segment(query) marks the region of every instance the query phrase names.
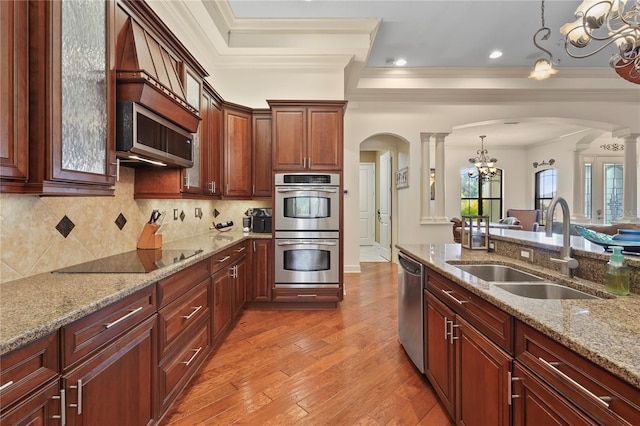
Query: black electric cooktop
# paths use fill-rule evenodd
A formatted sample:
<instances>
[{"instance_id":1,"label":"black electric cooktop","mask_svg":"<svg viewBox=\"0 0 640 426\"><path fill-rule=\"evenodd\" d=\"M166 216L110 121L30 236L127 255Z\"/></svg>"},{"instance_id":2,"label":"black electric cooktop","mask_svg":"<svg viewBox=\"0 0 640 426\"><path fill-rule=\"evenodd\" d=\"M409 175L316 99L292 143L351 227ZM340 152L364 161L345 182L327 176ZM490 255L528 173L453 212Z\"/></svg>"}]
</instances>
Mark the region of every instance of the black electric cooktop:
<instances>
[{"instance_id":1,"label":"black electric cooktop","mask_svg":"<svg viewBox=\"0 0 640 426\"><path fill-rule=\"evenodd\" d=\"M68 267L53 271L53 273L147 273L175 263L179 262L202 252L204 250L171 250L158 249L154 250L137 250L123 253Z\"/></svg>"}]
</instances>

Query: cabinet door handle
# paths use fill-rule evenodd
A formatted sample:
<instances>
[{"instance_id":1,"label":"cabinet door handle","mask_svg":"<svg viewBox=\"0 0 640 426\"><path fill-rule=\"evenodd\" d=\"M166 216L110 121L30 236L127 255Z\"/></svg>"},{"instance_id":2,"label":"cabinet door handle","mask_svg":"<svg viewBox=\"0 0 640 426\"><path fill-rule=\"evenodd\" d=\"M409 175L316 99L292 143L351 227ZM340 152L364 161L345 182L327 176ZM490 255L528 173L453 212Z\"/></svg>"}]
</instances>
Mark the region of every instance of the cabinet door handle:
<instances>
[{"instance_id":1,"label":"cabinet door handle","mask_svg":"<svg viewBox=\"0 0 640 426\"><path fill-rule=\"evenodd\" d=\"M512 405L512 400L515 398L519 398L522 396L520 395L514 395L512 389L512 383L515 381L519 381L523 379L518 377L513 377L511 372L508 372L508 388L507 392L508 400L508 405Z\"/></svg>"},{"instance_id":2,"label":"cabinet door handle","mask_svg":"<svg viewBox=\"0 0 640 426\"><path fill-rule=\"evenodd\" d=\"M451 294L455 293L451 290L441 290L442 292L457 303L461 305L462 305L468 302L466 301L462 301L458 299Z\"/></svg>"},{"instance_id":3,"label":"cabinet door handle","mask_svg":"<svg viewBox=\"0 0 640 426\"><path fill-rule=\"evenodd\" d=\"M52 399L60 400L60 415L53 415L52 418L55 419L60 419L61 423L61 426L65 426L66 424L66 398L65 391L66 390L62 389L60 391L60 395L53 396Z\"/></svg>"},{"instance_id":4,"label":"cabinet door handle","mask_svg":"<svg viewBox=\"0 0 640 426\"><path fill-rule=\"evenodd\" d=\"M78 415L82 414L82 381L80 378L77 382L77 385L73 385L69 387L72 389L77 389L77 403L75 404L69 404L70 407L74 407L77 408L77 413Z\"/></svg>"},{"instance_id":5,"label":"cabinet door handle","mask_svg":"<svg viewBox=\"0 0 640 426\"><path fill-rule=\"evenodd\" d=\"M12 381L10 381L0 386L0 392L12 385L14 382Z\"/></svg>"},{"instance_id":6,"label":"cabinet door handle","mask_svg":"<svg viewBox=\"0 0 640 426\"><path fill-rule=\"evenodd\" d=\"M218 260L218 263L222 263L229 259L230 257L231 256L226 256L223 258Z\"/></svg>"},{"instance_id":7,"label":"cabinet door handle","mask_svg":"<svg viewBox=\"0 0 640 426\"><path fill-rule=\"evenodd\" d=\"M116 325L121 322L134 315L138 312L144 308L142 307L138 307L127 314L116 320L110 323L106 324L104 324L105 328L108 329Z\"/></svg>"},{"instance_id":8,"label":"cabinet door handle","mask_svg":"<svg viewBox=\"0 0 640 426\"><path fill-rule=\"evenodd\" d=\"M459 337L455 337L454 332L454 328L457 328L461 326L459 325L454 325L454 320L450 321L450 331L449 335L450 343L451 344L453 345L454 341L459 339Z\"/></svg>"},{"instance_id":9,"label":"cabinet door handle","mask_svg":"<svg viewBox=\"0 0 640 426\"><path fill-rule=\"evenodd\" d=\"M609 402L611 401L611 397L604 396L600 397L596 395L592 392L577 382L569 376L560 370L555 366L551 363L545 360L541 357L537 357L547 368L551 370L557 374L562 378L578 388L582 391L588 395L594 400L609 409Z\"/></svg>"},{"instance_id":10,"label":"cabinet door handle","mask_svg":"<svg viewBox=\"0 0 640 426\"><path fill-rule=\"evenodd\" d=\"M203 347L198 347L200 348L194 349L194 353L195 352L192 356L188 361L184 362L185 366L189 366L197 356L201 350L202 348Z\"/></svg>"},{"instance_id":11,"label":"cabinet door handle","mask_svg":"<svg viewBox=\"0 0 640 426\"><path fill-rule=\"evenodd\" d=\"M447 317L444 317L444 340L447 341L448 339L449 332L448 331L448 325L449 321L448 321Z\"/></svg>"},{"instance_id":12,"label":"cabinet door handle","mask_svg":"<svg viewBox=\"0 0 640 426\"><path fill-rule=\"evenodd\" d=\"M252 242L253 251L255 254L256 250L256 243L254 239Z\"/></svg>"},{"instance_id":13,"label":"cabinet door handle","mask_svg":"<svg viewBox=\"0 0 640 426\"><path fill-rule=\"evenodd\" d=\"M189 315L185 315L181 317L185 319L186 320L188 320L192 318L203 306L201 304L200 306L194 307L193 306L193 310Z\"/></svg>"},{"instance_id":14,"label":"cabinet door handle","mask_svg":"<svg viewBox=\"0 0 640 426\"><path fill-rule=\"evenodd\" d=\"M306 168L306 157L303 157L303 168Z\"/></svg>"}]
</instances>

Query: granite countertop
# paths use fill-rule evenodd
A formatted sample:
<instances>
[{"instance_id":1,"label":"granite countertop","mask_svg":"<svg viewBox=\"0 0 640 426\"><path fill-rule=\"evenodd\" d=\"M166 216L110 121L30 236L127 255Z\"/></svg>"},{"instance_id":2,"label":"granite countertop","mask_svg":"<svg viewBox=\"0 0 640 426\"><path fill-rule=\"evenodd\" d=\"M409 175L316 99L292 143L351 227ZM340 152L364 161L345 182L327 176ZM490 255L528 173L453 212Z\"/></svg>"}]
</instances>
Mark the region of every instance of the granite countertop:
<instances>
[{"instance_id":1,"label":"granite countertop","mask_svg":"<svg viewBox=\"0 0 640 426\"><path fill-rule=\"evenodd\" d=\"M640 324L638 320L640 309L640 296L632 294L620 297L606 293L603 285L577 278L567 278L552 270L482 250L463 249L459 244L397 244L398 248L443 275L557 341L634 386L640 389ZM555 282L563 284L603 297L602 299L540 300L517 296L469 274L455 267L455 263L494 263L514 266Z\"/></svg>"},{"instance_id":2,"label":"granite countertop","mask_svg":"<svg viewBox=\"0 0 640 426\"><path fill-rule=\"evenodd\" d=\"M202 250L199 254L148 273L94 273L88 274L44 273L0 284L0 355L21 347L70 323L151 285L162 279L203 260L246 239L270 239L272 234L261 234L245 233L233 230L228 232L211 233L185 239L165 243L162 249L189 250Z\"/></svg>"}]
</instances>

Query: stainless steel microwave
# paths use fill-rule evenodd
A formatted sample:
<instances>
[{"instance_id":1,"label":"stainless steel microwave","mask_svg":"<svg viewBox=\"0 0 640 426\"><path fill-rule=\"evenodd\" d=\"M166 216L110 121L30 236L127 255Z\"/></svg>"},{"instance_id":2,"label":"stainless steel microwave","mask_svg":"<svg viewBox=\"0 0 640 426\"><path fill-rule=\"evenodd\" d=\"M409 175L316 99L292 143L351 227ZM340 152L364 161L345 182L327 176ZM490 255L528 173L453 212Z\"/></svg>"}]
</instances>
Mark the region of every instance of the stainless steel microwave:
<instances>
[{"instance_id":1,"label":"stainless steel microwave","mask_svg":"<svg viewBox=\"0 0 640 426\"><path fill-rule=\"evenodd\" d=\"M132 102L117 102L116 113L116 147L117 155L123 162L145 163L171 167L183 167L187 168L193 166L193 159L192 134L139 104Z\"/></svg>"}]
</instances>

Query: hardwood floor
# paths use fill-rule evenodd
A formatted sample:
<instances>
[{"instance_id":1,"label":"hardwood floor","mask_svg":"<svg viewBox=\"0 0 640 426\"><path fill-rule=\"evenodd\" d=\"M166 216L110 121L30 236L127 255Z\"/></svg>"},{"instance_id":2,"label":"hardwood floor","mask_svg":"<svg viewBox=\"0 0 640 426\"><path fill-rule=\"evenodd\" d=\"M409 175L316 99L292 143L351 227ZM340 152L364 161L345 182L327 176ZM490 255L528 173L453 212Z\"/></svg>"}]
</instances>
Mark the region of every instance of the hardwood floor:
<instances>
[{"instance_id":1,"label":"hardwood floor","mask_svg":"<svg viewBox=\"0 0 640 426\"><path fill-rule=\"evenodd\" d=\"M363 263L362 274L345 274L346 297L338 309L331 311L270 311L246 310L220 348L208 360L164 418L162 425L371 425L452 425L425 377L414 367L397 339L397 265L393 263Z\"/></svg>"}]
</instances>

